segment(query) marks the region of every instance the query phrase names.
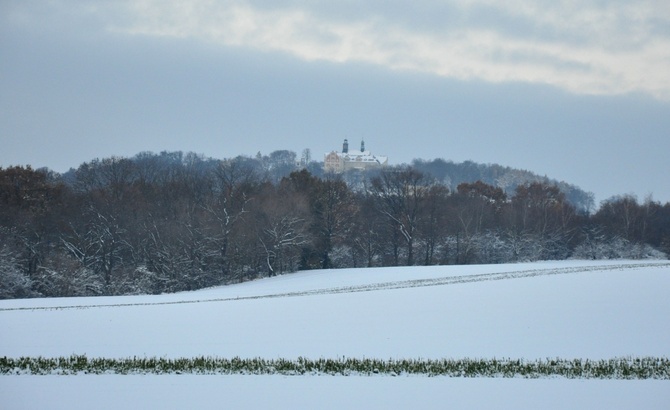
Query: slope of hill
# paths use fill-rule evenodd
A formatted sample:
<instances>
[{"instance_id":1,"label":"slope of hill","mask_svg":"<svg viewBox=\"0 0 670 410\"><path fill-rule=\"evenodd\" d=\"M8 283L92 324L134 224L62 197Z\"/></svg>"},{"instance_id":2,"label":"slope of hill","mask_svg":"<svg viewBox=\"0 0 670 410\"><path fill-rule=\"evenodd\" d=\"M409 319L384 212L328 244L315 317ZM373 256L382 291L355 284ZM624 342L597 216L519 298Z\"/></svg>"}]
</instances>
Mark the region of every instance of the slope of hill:
<instances>
[{"instance_id":1,"label":"slope of hill","mask_svg":"<svg viewBox=\"0 0 670 410\"><path fill-rule=\"evenodd\" d=\"M441 159L427 160L416 159L411 163L414 168L432 176L451 190L455 191L459 184L481 181L489 185L501 188L508 196L513 196L517 187L521 185L538 182L557 186L571 204L580 211L584 212L592 210L595 206L594 194L586 191L575 185L562 181L558 181L545 176L541 176L533 172L494 164L482 164L469 161L458 163Z\"/></svg>"},{"instance_id":2,"label":"slope of hill","mask_svg":"<svg viewBox=\"0 0 670 410\"><path fill-rule=\"evenodd\" d=\"M200 291L156 296L11 300L0 301L1 355L8 357L60 357L74 354L108 358L141 357L176 358L202 356L278 359L318 358L437 359L443 358L582 359L596 360L620 357L669 357L670 333L667 326L670 304L666 294L670 283L670 265L666 262L600 262L564 261L509 265L317 271L311 271ZM103 403L102 408L118 408L128 404L158 408L235 406L249 408L279 403L280 407L379 408L399 407L442 408L448 401L455 409L476 406L507 408L588 408L604 403L609 408L661 408L670 398L666 380L649 380L487 379L363 376L225 376L167 375L29 376L0 376L0 392L12 408L52 407L77 408ZM56 403L48 400L50 393L62 398Z\"/></svg>"}]
</instances>

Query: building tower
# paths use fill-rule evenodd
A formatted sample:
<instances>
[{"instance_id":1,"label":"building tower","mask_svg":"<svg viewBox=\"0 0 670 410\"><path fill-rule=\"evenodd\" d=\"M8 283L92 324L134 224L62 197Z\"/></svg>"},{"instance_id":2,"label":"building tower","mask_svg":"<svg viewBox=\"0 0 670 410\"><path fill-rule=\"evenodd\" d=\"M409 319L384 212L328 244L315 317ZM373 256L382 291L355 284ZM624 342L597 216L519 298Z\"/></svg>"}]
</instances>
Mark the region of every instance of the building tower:
<instances>
[{"instance_id":1,"label":"building tower","mask_svg":"<svg viewBox=\"0 0 670 410\"><path fill-rule=\"evenodd\" d=\"M345 139L343 145L342 153L348 153L348 141L349 140Z\"/></svg>"},{"instance_id":2,"label":"building tower","mask_svg":"<svg viewBox=\"0 0 670 410\"><path fill-rule=\"evenodd\" d=\"M361 141L361 146L360 150L361 152L365 152L365 144L363 138Z\"/></svg>"}]
</instances>

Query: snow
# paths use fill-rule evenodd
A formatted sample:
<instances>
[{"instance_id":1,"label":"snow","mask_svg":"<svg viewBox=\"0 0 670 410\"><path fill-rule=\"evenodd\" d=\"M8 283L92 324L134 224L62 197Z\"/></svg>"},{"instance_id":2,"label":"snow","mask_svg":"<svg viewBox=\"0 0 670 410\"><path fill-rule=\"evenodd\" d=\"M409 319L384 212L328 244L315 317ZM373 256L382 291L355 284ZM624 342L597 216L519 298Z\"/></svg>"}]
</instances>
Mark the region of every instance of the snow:
<instances>
[{"instance_id":1,"label":"snow","mask_svg":"<svg viewBox=\"0 0 670 410\"><path fill-rule=\"evenodd\" d=\"M666 325L670 312L670 264L666 262L614 261L562 261L505 265L456 266L308 271L223 287L169 295L86 298L29 299L0 301L0 355L10 357L85 354L89 357L129 357L136 356L185 357L198 356L286 358L439 358L610 358L620 356L670 356L670 328ZM295 408L474 408L663 408L670 400L668 381L478 379L372 376L210 376L176 375L152 376L0 376L0 391L10 408L103 408L222 408L290 407Z\"/></svg>"},{"instance_id":2,"label":"snow","mask_svg":"<svg viewBox=\"0 0 670 410\"><path fill-rule=\"evenodd\" d=\"M68 409L72 410L139 409L367 409L455 409L544 409L666 409L669 397L668 381L647 380L643 381L601 380L514 379L400 377L262 376L196 376L192 375L128 376L103 375L99 376L4 376L0 381L0 394L6 409Z\"/></svg>"}]
</instances>

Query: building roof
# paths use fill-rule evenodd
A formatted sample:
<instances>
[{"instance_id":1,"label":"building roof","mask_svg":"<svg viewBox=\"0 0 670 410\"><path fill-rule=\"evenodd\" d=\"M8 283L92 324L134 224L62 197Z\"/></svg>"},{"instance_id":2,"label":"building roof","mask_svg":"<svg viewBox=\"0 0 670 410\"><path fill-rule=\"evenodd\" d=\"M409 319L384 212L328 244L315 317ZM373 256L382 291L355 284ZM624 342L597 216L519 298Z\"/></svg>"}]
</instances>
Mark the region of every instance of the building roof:
<instances>
[{"instance_id":1,"label":"building roof","mask_svg":"<svg viewBox=\"0 0 670 410\"><path fill-rule=\"evenodd\" d=\"M332 169L339 169L339 171L355 168L364 168L381 166L385 166L388 161L388 157L384 156L374 156L370 151L364 150L364 142L361 142L361 150L349 149L348 141L345 139L342 152L334 151L329 152L324 155L324 167ZM333 163L334 160L339 162L341 164L338 166Z\"/></svg>"}]
</instances>

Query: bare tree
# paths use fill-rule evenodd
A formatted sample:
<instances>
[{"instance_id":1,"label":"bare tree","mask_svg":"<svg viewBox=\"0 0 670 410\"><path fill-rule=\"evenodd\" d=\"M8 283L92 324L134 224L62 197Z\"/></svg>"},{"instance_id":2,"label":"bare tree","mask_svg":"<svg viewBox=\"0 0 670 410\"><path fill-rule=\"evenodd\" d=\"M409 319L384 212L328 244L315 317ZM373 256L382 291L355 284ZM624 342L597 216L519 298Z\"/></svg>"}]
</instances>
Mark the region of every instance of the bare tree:
<instances>
[{"instance_id":1,"label":"bare tree","mask_svg":"<svg viewBox=\"0 0 670 410\"><path fill-rule=\"evenodd\" d=\"M405 243L407 254L406 265L414 265L414 253L415 237L428 191L428 181L422 173L410 167L399 167L382 171L378 177L373 178L371 185L371 194L376 199L377 209L387 218L389 225L392 229L392 235L398 233ZM393 243L394 265L399 265L399 254L398 243Z\"/></svg>"},{"instance_id":2,"label":"bare tree","mask_svg":"<svg viewBox=\"0 0 670 410\"><path fill-rule=\"evenodd\" d=\"M256 216L258 224L257 238L265 256L265 263L268 275L272 276L297 269L301 255L302 247L309 245L311 241L309 230L311 214L309 208L308 199L289 190L277 188L271 185L265 185L263 193L258 202L259 207Z\"/></svg>"}]
</instances>

